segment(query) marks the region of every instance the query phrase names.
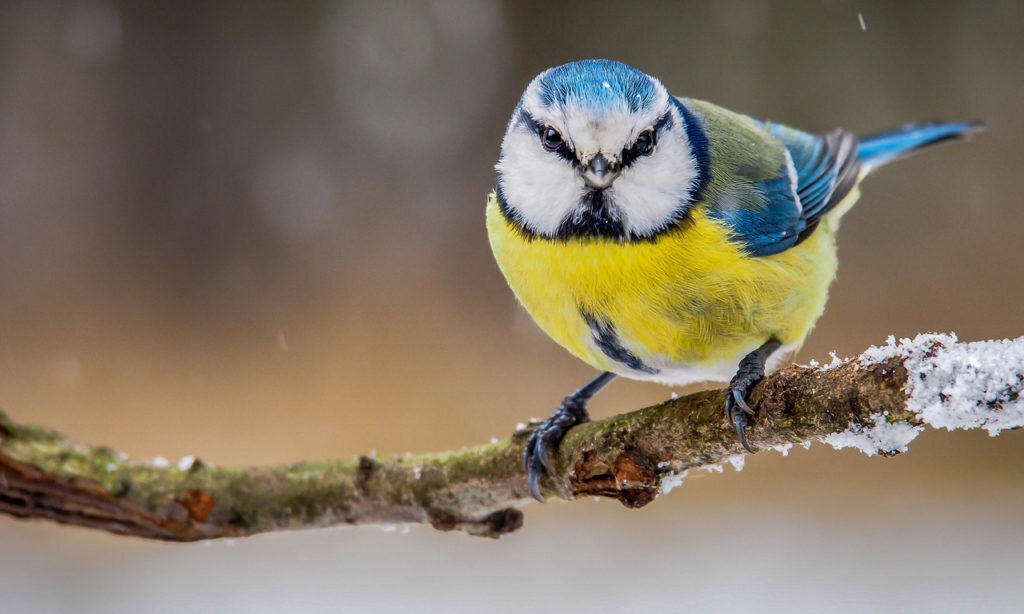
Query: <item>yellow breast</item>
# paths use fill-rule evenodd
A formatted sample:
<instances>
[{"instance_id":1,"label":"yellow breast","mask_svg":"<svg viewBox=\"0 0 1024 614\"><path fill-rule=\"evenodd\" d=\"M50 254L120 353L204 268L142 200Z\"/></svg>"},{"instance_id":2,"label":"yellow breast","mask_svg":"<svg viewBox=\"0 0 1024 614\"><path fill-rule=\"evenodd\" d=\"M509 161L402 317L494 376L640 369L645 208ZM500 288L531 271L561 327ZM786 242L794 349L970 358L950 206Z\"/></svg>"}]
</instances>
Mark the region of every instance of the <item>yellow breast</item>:
<instances>
[{"instance_id":1,"label":"yellow breast","mask_svg":"<svg viewBox=\"0 0 1024 614\"><path fill-rule=\"evenodd\" d=\"M728 230L696 208L691 221L650 241L620 243L598 238L557 241L526 237L503 216L492 193L487 206L487 225L493 253L512 290L540 327L573 354L598 369L644 379L672 379L642 374L616 360L597 341L594 321L608 324L623 348L658 372L680 368L709 369L726 362L734 366L740 358L773 336L789 346L799 346L824 308L828 288L837 267L832 230L824 224L799 246L768 257L750 257L729 239Z\"/></svg>"}]
</instances>

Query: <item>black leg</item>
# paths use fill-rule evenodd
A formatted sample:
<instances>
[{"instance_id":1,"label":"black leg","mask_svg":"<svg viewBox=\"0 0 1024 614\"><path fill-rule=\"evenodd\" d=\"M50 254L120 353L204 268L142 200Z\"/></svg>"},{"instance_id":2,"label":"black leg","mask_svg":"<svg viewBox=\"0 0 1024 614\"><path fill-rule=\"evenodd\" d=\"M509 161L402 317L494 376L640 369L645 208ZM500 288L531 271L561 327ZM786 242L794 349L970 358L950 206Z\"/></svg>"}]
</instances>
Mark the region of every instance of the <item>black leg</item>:
<instances>
[{"instance_id":1,"label":"black leg","mask_svg":"<svg viewBox=\"0 0 1024 614\"><path fill-rule=\"evenodd\" d=\"M610 372L603 372L564 399L559 407L549 418L538 425L530 436L525 446L523 456L524 467L528 473L530 494L537 500L543 502L538 483L541 475L552 471L549 459L550 453L555 450L567 432L575 425L589 421L589 416L586 409L586 402L616 376Z\"/></svg>"},{"instance_id":2,"label":"black leg","mask_svg":"<svg viewBox=\"0 0 1024 614\"><path fill-rule=\"evenodd\" d=\"M747 404L746 397L755 384L765 377L765 365L767 358L781 346L781 342L776 339L772 338L755 350L749 353L740 361L736 375L732 379L726 391L726 415L729 423L735 426L740 443L749 452L753 453L745 438L744 428L748 422L748 417L754 413Z\"/></svg>"}]
</instances>

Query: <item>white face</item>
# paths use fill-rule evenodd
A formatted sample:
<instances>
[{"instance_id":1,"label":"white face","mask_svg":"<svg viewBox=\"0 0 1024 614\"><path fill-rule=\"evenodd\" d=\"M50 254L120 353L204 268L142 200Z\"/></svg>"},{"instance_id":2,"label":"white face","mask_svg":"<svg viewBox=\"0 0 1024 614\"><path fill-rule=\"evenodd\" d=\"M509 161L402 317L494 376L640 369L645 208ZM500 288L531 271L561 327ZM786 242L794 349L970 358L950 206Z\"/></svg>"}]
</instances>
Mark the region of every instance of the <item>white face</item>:
<instances>
[{"instance_id":1,"label":"white face","mask_svg":"<svg viewBox=\"0 0 1024 614\"><path fill-rule=\"evenodd\" d=\"M601 210L597 215L608 224L604 228L619 228L622 234L619 238L652 236L676 222L690 201L690 194L698 174L698 167L686 135L683 119L663 86L654 80L655 95L647 107L633 113L625 103L595 108L573 103L544 105L538 83L544 76L543 72L527 89L504 138L501 158L496 167L499 173L499 186L507 207L518 222L535 234L548 237L588 234L579 230L595 217L595 207ZM555 129L563 145L560 151L551 151L542 140L547 128ZM652 148L645 155L633 147L644 134L654 136ZM595 160L599 155L606 163L607 171L603 173Z\"/></svg>"}]
</instances>

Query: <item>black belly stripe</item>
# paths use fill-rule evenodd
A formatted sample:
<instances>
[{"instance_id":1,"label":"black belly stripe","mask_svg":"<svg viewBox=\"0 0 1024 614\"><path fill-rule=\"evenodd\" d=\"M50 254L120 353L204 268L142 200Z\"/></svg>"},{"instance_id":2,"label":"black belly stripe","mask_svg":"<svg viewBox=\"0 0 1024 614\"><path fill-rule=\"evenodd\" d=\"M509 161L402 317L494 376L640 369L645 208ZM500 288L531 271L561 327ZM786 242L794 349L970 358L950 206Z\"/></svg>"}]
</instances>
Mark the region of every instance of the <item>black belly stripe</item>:
<instances>
[{"instance_id":1,"label":"black belly stripe","mask_svg":"<svg viewBox=\"0 0 1024 614\"><path fill-rule=\"evenodd\" d=\"M622 345L615 330L614 324L607 320L601 320L581 308L581 315L591 331L595 342L603 353L611 359L636 371L655 375L659 370L646 364L637 356Z\"/></svg>"}]
</instances>

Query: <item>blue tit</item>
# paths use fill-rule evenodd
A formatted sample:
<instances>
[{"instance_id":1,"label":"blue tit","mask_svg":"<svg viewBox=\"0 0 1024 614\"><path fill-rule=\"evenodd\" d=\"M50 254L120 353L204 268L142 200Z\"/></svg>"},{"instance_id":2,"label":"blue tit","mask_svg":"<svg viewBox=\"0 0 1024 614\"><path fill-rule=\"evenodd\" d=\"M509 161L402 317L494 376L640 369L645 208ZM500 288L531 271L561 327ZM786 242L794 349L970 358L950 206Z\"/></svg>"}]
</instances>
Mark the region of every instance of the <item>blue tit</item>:
<instances>
[{"instance_id":1,"label":"blue tit","mask_svg":"<svg viewBox=\"0 0 1024 614\"><path fill-rule=\"evenodd\" d=\"M782 365L800 346L822 312L837 265L835 235L841 217L859 197L858 182L878 167L926 146L980 129L978 123L922 123L863 138L842 130L817 135L739 114L703 101L672 96L658 80L623 63L587 59L546 70L531 81L514 110L501 147L497 186L488 199L486 223L494 256L511 289L541 329L576 356L602 373L565 399L553 415L534 430L523 452L532 495L540 500L538 479L550 469L548 457L571 426L589 420L585 402L616 375L674 385L705 381L728 381L724 411L746 450L747 394L766 373Z\"/></svg>"}]
</instances>

